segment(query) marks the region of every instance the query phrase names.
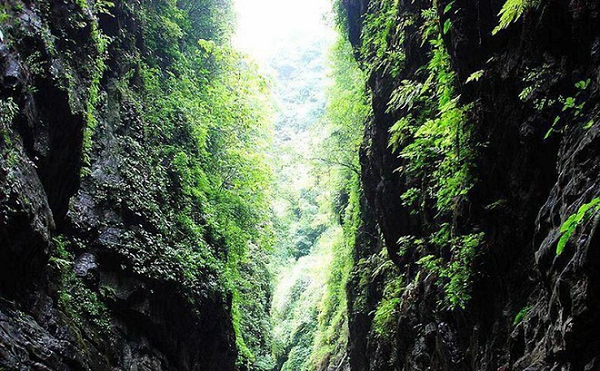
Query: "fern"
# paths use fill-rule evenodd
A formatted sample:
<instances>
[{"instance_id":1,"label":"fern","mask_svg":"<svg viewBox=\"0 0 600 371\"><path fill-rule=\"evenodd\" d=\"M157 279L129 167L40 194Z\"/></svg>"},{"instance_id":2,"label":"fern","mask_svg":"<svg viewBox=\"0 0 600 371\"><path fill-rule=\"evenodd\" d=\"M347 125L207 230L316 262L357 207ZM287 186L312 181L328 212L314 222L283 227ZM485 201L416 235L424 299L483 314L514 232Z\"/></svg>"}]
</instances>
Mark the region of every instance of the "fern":
<instances>
[{"instance_id":1,"label":"fern","mask_svg":"<svg viewBox=\"0 0 600 371\"><path fill-rule=\"evenodd\" d=\"M500 31L507 28L511 24L517 21L522 15L526 9L530 8L532 4L526 0L507 0L506 2L498 14L500 18L499 23L492 32L492 36L496 34Z\"/></svg>"},{"instance_id":2,"label":"fern","mask_svg":"<svg viewBox=\"0 0 600 371\"><path fill-rule=\"evenodd\" d=\"M559 240L556 251L556 255L559 255L563 252L566 245L574 233L577 227L584 221L588 219L591 215L600 211L600 197L595 198L588 203L582 205L575 214L571 215L567 219L562 225L560 229L561 237Z\"/></svg>"},{"instance_id":3,"label":"fern","mask_svg":"<svg viewBox=\"0 0 600 371\"><path fill-rule=\"evenodd\" d=\"M477 82L483 76L485 71L483 70L479 70L477 71L472 73L467 79L465 83L467 84L473 81Z\"/></svg>"},{"instance_id":4,"label":"fern","mask_svg":"<svg viewBox=\"0 0 600 371\"><path fill-rule=\"evenodd\" d=\"M402 109L406 109L411 110L415 104L427 91L429 87L429 84L425 84L409 80L403 80L398 88L393 91L390 98L386 112L390 113Z\"/></svg>"}]
</instances>

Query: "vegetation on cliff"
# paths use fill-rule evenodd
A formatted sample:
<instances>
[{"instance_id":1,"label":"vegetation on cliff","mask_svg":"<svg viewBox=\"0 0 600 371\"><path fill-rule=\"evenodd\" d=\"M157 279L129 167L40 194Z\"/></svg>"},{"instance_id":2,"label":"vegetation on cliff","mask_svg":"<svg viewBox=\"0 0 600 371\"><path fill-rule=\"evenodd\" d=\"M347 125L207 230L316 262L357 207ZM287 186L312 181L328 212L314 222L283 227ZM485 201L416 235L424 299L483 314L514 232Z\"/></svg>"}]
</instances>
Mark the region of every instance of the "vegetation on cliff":
<instances>
[{"instance_id":1,"label":"vegetation on cliff","mask_svg":"<svg viewBox=\"0 0 600 371\"><path fill-rule=\"evenodd\" d=\"M310 370L347 365L346 346L347 340L346 283L350 269L353 238L358 222L359 177L358 149L362 139L362 125L369 111L365 91L365 76L354 59L348 41L342 36L332 37L331 24L324 24L317 13L313 20L320 25L306 25L310 31L287 29L275 37L266 54L261 56L272 73L273 89L278 108L275 118L275 138L272 149L272 162L275 167L274 204L276 238L270 262L275 275L271 319L273 326L273 353L276 370ZM305 4L312 10L319 11L315 4Z\"/></svg>"},{"instance_id":2,"label":"vegetation on cliff","mask_svg":"<svg viewBox=\"0 0 600 371\"><path fill-rule=\"evenodd\" d=\"M238 50L233 0L4 0L0 8L0 369L321 371L415 369L452 370L597 369L600 349L598 225L600 221L599 142L600 3L596 0L565 3L538 0L450 1L349 0L297 3L273 13L262 54L249 56ZM320 13L309 22L302 9ZM250 1L254 13L265 4ZM288 35L273 26L292 27ZM333 4L334 14L320 12ZM260 11L270 13L275 2Z\"/></svg>"},{"instance_id":3,"label":"vegetation on cliff","mask_svg":"<svg viewBox=\"0 0 600 371\"><path fill-rule=\"evenodd\" d=\"M149 286L149 301L160 287L171 286L174 296L180 295L192 316L200 316L205 300L216 300L231 317L240 368L267 369L270 357L269 340L270 274L265 261L274 241L270 205L271 173L266 161L271 133L267 83L258 73L256 67L229 46L233 30L232 3L218 0L205 2L160 0L140 2L77 1L65 2L47 0L31 4L15 1L2 4L2 48L15 56L24 76L23 97L12 98L10 90L4 89L2 122L3 136L15 138L22 132L21 117L27 117L27 94L33 94L41 106L46 104L40 81L58 81L58 87L68 94L71 113L82 116L84 136L74 146L82 148L80 188L66 217L53 213L59 228L50 230L53 238L50 266L58 308L86 332L95 330L108 339L118 331L115 322L121 306L122 288L106 274L134 277ZM97 267L93 278L79 274L82 255ZM20 140L3 141L3 154L19 150ZM89 74L83 82L77 61L85 61L82 72ZM89 53L79 38L89 34ZM39 37L43 44L40 51L30 44ZM67 19L57 20L61 11Z\"/></svg>"}]
</instances>

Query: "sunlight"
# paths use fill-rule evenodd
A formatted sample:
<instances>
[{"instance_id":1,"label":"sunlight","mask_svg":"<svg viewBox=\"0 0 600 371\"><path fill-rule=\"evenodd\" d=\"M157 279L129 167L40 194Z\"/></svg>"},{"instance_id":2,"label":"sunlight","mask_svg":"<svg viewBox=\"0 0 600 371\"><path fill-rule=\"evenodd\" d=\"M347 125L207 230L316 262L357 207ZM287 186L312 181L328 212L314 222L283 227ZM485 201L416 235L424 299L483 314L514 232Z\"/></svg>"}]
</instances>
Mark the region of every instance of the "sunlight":
<instances>
[{"instance_id":1,"label":"sunlight","mask_svg":"<svg viewBox=\"0 0 600 371\"><path fill-rule=\"evenodd\" d=\"M496 371L545 370L600 371L600 165L600 0L558 2L535 0L462 1L336 0L2 0L0 7L0 370L319 371L451 370Z\"/></svg>"},{"instance_id":2,"label":"sunlight","mask_svg":"<svg viewBox=\"0 0 600 371\"><path fill-rule=\"evenodd\" d=\"M235 0L235 7L238 21L237 28L233 43L236 48L248 54L258 61L263 63L277 51L279 45L283 42L290 43L294 40L305 39L333 38L334 34L330 22L329 12L331 4L329 0L306 0L302 1L282 0Z\"/></svg>"},{"instance_id":3,"label":"sunlight","mask_svg":"<svg viewBox=\"0 0 600 371\"><path fill-rule=\"evenodd\" d=\"M330 308L328 315L343 306L344 300L333 294L340 289L329 285L336 268L339 276L347 266L343 264L344 255L337 250L344 246L344 233L338 217L333 214L333 184L337 181L348 181L337 172L316 159L327 156L324 141L329 123L326 114L328 107L328 92L334 81L331 56L337 36L331 14L331 0L306 0L301 2L289 0L236 0L238 27L233 41L236 48L258 62L262 74L269 79L276 114L274 118L274 136L270 160L274 175L274 195L272 204L277 230L270 265L274 273L272 304L271 308L273 355L279 370L302 370L318 361L321 353L312 353L312 346L327 333L342 338L345 334L337 329L328 332L324 324L318 329L316 314L324 307ZM304 328L312 328L302 334L302 342L296 334Z\"/></svg>"}]
</instances>

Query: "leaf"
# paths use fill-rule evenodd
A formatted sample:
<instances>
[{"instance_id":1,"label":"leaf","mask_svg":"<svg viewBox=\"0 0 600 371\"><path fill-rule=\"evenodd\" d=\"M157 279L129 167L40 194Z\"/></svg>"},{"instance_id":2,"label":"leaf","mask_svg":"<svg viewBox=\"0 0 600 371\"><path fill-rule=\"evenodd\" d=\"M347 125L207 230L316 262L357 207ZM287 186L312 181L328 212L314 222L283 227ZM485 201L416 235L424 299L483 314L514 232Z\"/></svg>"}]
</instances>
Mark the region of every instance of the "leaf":
<instances>
[{"instance_id":1,"label":"leaf","mask_svg":"<svg viewBox=\"0 0 600 371\"><path fill-rule=\"evenodd\" d=\"M105 14L114 17L114 16L111 12L111 11L115 6L114 2L110 1L100 0L96 2L96 8L99 13Z\"/></svg>"},{"instance_id":2,"label":"leaf","mask_svg":"<svg viewBox=\"0 0 600 371\"><path fill-rule=\"evenodd\" d=\"M519 311L515 317L513 322L513 326L515 326L528 316L532 308L532 306L526 306Z\"/></svg>"},{"instance_id":3,"label":"leaf","mask_svg":"<svg viewBox=\"0 0 600 371\"><path fill-rule=\"evenodd\" d=\"M554 120L552 126L553 127L560 121L561 117L560 116L556 116Z\"/></svg>"},{"instance_id":4,"label":"leaf","mask_svg":"<svg viewBox=\"0 0 600 371\"><path fill-rule=\"evenodd\" d=\"M572 223L569 226L566 230L562 232L563 234L559 240L558 245L557 243L556 254L557 256L562 254L567 243L576 229L577 224Z\"/></svg>"},{"instance_id":5,"label":"leaf","mask_svg":"<svg viewBox=\"0 0 600 371\"><path fill-rule=\"evenodd\" d=\"M450 29L452 25L452 24L450 20L451 19L447 19L444 24L443 33L446 34L447 34Z\"/></svg>"},{"instance_id":6,"label":"leaf","mask_svg":"<svg viewBox=\"0 0 600 371\"><path fill-rule=\"evenodd\" d=\"M525 10L532 5L526 0L507 0L500 11L498 15L500 18L499 23L492 32L492 35L496 35L500 31L506 28L511 24L517 21L521 17Z\"/></svg>"},{"instance_id":7,"label":"leaf","mask_svg":"<svg viewBox=\"0 0 600 371\"><path fill-rule=\"evenodd\" d=\"M567 97L564 103L562 111L566 111L567 109L575 107L576 101L574 97Z\"/></svg>"},{"instance_id":8,"label":"leaf","mask_svg":"<svg viewBox=\"0 0 600 371\"><path fill-rule=\"evenodd\" d=\"M575 86L577 88L580 90L586 90L591 82L591 81L592 80L588 79L584 81L583 80L576 83Z\"/></svg>"},{"instance_id":9,"label":"leaf","mask_svg":"<svg viewBox=\"0 0 600 371\"><path fill-rule=\"evenodd\" d=\"M484 72L484 70L479 70L477 71L472 73L467 79L465 83L467 83L467 84L472 81L479 81L479 79L483 76Z\"/></svg>"},{"instance_id":10,"label":"leaf","mask_svg":"<svg viewBox=\"0 0 600 371\"><path fill-rule=\"evenodd\" d=\"M556 116L551 126L551 127L545 135L543 139L545 140L548 139L553 132L557 131L555 128L556 124L560 121L561 117L560 116Z\"/></svg>"},{"instance_id":11,"label":"leaf","mask_svg":"<svg viewBox=\"0 0 600 371\"><path fill-rule=\"evenodd\" d=\"M443 15L444 14L448 13L451 10L454 3L455 2L449 2L451 3L447 4L443 11Z\"/></svg>"},{"instance_id":12,"label":"leaf","mask_svg":"<svg viewBox=\"0 0 600 371\"><path fill-rule=\"evenodd\" d=\"M593 213L600 211L600 197L599 197L592 200L588 203L581 205L577 212L569 216L564 223L560 226L560 232L562 235L557 245L556 252L557 256L561 254L578 226L586 219L589 217L591 211Z\"/></svg>"},{"instance_id":13,"label":"leaf","mask_svg":"<svg viewBox=\"0 0 600 371\"><path fill-rule=\"evenodd\" d=\"M587 130L591 128L594 124L594 120L590 120L583 128Z\"/></svg>"},{"instance_id":14,"label":"leaf","mask_svg":"<svg viewBox=\"0 0 600 371\"><path fill-rule=\"evenodd\" d=\"M400 86L392 92L388 106L387 111L388 113L400 109L408 108L409 110L413 108L414 103L418 101L420 97L426 90L423 84L408 80L403 80Z\"/></svg>"}]
</instances>

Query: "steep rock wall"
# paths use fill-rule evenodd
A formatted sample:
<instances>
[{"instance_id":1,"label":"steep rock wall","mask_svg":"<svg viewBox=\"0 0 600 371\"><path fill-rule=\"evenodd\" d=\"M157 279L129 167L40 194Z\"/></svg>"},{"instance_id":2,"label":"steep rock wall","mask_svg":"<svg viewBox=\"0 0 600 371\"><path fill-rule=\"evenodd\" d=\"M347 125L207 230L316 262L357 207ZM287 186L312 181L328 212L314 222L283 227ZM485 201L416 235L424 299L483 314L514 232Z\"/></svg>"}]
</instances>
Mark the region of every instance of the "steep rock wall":
<instances>
[{"instance_id":1,"label":"steep rock wall","mask_svg":"<svg viewBox=\"0 0 600 371\"><path fill-rule=\"evenodd\" d=\"M597 1L570 2L543 1L535 4L524 2L526 10L514 23L492 36L503 2L462 1L430 3L397 1L386 37L385 53L377 55L374 63L369 63L366 27L383 8L384 1L365 2L350 0L342 2L349 22L350 37L359 57L370 70L369 87L373 95L373 117L367 126L361 158L363 186L368 207L378 223L368 232L380 238L356 245L354 275L358 278L349 283L350 355L352 370L598 370L598 270L596 252L599 246L597 213L587 218L576 229L560 256L556 252L563 222L600 194L598 99L600 26ZM389 147L392 126L405 115L416 113L405 107L389 109L393 93L406 80L425 82L422 72L430 62L433 47L422 38L426 10L433 8L437 14L438 26L456 78L453 83L459 103L469 107L466 121L472 128L469 145L473 148L475 181L466 195L455 198L452 223L457 232L484 233L485 237L478 246L476 258L467 266L474 274L470 282L470 301L453 309L444 304L444 278L416 263L434 250L448 266L459 259L455 250L427 246L405 250L397 242L407 235L419 238L446 222L430 203L422 210L400 199L416 180L404 171L413 159L400 156ZM376 331L374 317L384 294L385 280L394 279L369 274L375 269L368 265L384 247L405 281L392 330L384 335ZM563 103L570 97L583 106L574 112ZM393 60L393 52L402 49L404 60L399 64ZM414 142L414 138L400 142L400 150Z\"/></svg>"},{"instance_id":2,"label":"steep rock wall","mask_svg":"<svg viewBox=\"0 0 600 371\"><path fill-rule=\"evenodd\" d=\"M234 370L237 353L231 315L231 297L215 285L217 272L207 270L200 281L189 284L175 252L182 241L163 227L174 218L180 186L164 167L159 172L152 149L158 146L145 135L140 106L133 96L125 94L122 81L133 72L128 89L135 89L139 64L146 47L141 32L145 26L138 18L147 3L117 1L110 14L97 11L93 2L52 0L24 1L3 1L0 49L0 96L2 100L0 152L0 370ZM100 33L112 38L107 50Z\"/></svg>"}]
</instances>

